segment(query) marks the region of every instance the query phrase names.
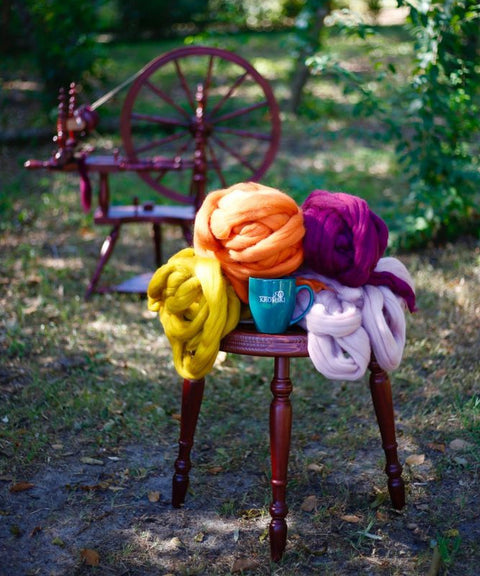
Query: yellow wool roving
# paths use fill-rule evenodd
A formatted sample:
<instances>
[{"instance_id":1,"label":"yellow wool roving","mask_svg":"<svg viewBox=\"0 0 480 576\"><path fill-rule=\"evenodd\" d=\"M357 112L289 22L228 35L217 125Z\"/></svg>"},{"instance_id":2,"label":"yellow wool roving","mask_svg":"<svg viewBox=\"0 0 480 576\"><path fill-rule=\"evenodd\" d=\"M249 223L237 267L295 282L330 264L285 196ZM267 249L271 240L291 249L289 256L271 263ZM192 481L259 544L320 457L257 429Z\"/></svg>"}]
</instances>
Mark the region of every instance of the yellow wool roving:
<instances>
[{"instance_id":1,"label":"yellow wool roving","mask_svg":"<svg viewBox=\"0 0 480 576\"><path fill-rule=\"evenodd\" d=\"M240 316L240 301L230 283L222 273L220 263L214 258L197 256L192 248L186 248L177 253L155 272L148 286L148 308L152 311L159 312L159 317L172 348L174 365L180 376L190 379L199 379L205 376L212 368L218 353L221 339L237 326Z\"/></svg>"}]
</instances>

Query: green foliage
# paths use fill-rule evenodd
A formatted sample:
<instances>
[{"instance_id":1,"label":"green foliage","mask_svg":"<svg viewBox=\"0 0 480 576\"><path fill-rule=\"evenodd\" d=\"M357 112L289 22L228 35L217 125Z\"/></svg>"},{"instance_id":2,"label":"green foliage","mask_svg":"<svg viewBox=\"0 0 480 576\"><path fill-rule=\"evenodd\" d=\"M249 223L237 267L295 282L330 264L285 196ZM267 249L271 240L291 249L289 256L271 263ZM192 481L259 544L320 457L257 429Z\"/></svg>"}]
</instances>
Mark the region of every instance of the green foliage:
<instances>
[{"instance_id":1,"label":"green foliage","mask_svg":"<svg viewBox=\"0 0 480 576\"><path fill-rule=\"evenodd\" d=\"M40 69L50 101L52 94L57 94L60 86L66 86L73 81L80 82L93 72L98 64L99 51L94 36L95 28L91 25L95 20L95 4L75 2L68 3L62 0L28 0L27 6L32 24L34 53Z\"/></svg>"},{"instance_id":2,"label":"green foliage","mask_svg":"<svg viewBox=\"0 0 480 576\"><path fill-rule=\"evenodd\" d=\"M116 0L120 22L119 33L124 36L134 38L142 34L147 34L152 37L164 37L170 35L174 24L201 23L207 19L209 0L177 0L173 2L153 2L149 0Z\"/></svg>"},{"instance_id":3,"label":"green foliage","mask_svg":"<svg viewBox=\"0 0 480 576\"><path fill-rule=\"evenodd\" d=\"M410 8L410 20L409 29L415 54L412 69L405 71L408 75L406 83L399 82L400 72L390 63L378 63L374 79L367 80L323 55L318 55L308 61L315 73L330 71L343 80L345 93L355 92L361 96L352 112L365 118L373 115L383 123L383 140L395 143L399 165L409 185L409 196L404 201L401 213L399 242L410 245L453 238L477 225L479 214L477 208L480 177L478 162L478 133L480 126L478 99L478 72L479 56L476 30L480 22L480 6L471 0L453 0L445 3L427 2L416 4L405 2ZM362 25L355 25L343 30L365 38L373 31Z\"/></svg>"}]
</instances>

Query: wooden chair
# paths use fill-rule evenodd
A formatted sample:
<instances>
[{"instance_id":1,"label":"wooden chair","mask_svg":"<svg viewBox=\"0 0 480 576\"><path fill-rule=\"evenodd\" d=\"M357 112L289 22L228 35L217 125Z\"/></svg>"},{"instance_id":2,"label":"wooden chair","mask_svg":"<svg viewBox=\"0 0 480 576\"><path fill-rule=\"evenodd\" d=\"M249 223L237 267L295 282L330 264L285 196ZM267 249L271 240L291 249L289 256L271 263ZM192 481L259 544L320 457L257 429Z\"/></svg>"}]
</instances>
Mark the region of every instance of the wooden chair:
<instances>
[{"instance_id":1,"label":"wooden chair","mask_svg":"<svg viewBox=\"0 0 480 576\"><path fill-rule=\"evenodd\" d=\"M287 537L287 525L286 518L288 511L286 500L287 475L292 419L292 408L290 398L292 390L292 382L290 378L290 357L308 357L307 340L307 333L299 328L291 328L286 334L270 335L257 332L253 325L241 325L225 337L221 344L221 350L230 353L274 358L274 363L271 390L273 396L270 407L270 429L272 502L270 508L271 520L269 530L271 555L272 561L279 561L284 553ZM372 357L369 367L370 371L370 389L386 459L385 469L388 479L388 488L393 507L399 510L405 506L405 492L401 466L398 460L391 386L389 376ZM172 484L172 503L174 507L179 507L184 503L189 482L189 472L191 468L190 456L202 400L205 381L201 380L184 380L182 397L181 422L178 457L175 463L175 471Z\"/></svg>"},{"instance_id":2,"label":"wooden chair","mask_svg":"<svg viewBox=\"0 0 480 576\"><path fill-rule=\"evenodd\" d=\"M280 134L280 120L279 109L270 85L251 64L236 54L217 48L201 46L190 46L173 50L154 59L130 79L90 106L77 107L75 86L71 85L68 96L61 90L55 142L58 148L49 161L28 160L24 166L31 169L46 168L52 170L79 171L82 204L88 211L91 201L91 175L99 174L98 205L94 212L94 224L111 227L101 249L97 264L86 290L86 299L93 293L107 290L144 293L152 274L148 273L114 286L99 287L100 277L117 244L122 227L128 224L145 224L152 226L156 268L162 264L162 226L167 223L179 226L187 243L191 242L194 217L205 196L207 183L210 189L225 187L236 182L258 180L272 163L278 149ZM102 156L80 148L77 136L94 128L98 121L96 109L131 80L131 85L124 100L120 121L122 149ZM141 178L131 201L125 204L115 203L110 188L110 176L133 171ZM154 194L146 199L136 190L141 186Z\"/></svg>"}]
</instances>

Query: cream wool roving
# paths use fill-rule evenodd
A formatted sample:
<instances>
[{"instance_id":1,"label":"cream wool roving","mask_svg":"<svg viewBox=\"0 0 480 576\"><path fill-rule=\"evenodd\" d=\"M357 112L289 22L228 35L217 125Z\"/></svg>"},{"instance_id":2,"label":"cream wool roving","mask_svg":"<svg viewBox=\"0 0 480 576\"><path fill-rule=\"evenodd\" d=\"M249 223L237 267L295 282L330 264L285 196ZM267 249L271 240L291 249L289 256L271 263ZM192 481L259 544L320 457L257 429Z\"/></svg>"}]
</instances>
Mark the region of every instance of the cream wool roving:
<instances>
[{"instance_id":1,"label":"cream wool roving","mask_svg":"<svg viewBox=\"0 0 480 576\"><path fill-rule=\"evenodd\" d=\"M210 372L218 354L221 339L238 325L241 304L231 285L223 274L219 263L216 259L197 256L192 248L186 248L173 256L155 272L148 286L148 309L159 313L159 317L172 348L174 366L181 377L191 379L200 379Z\"/></svg>"},{"instance_id":2,"label":"cream wool roving","mask_svg":"<svg viewBox=\"0 0 480 576\"><path fill-rule=\"evenodd\" d=\"M313 278L324 283L329 288L315 294L315 304L299 324L308 331L308 348L310 357L317 370L329 379L355 380L361 378L368 367L372 350L381 367L388 372L398 367L402 358L406 338L405 301L386 286L375 286L367 285L356 288L347 287L337 281L312 271L304 270L298 273L301 277ZM414 291L413 281L404 265L395 258L380 258L376 269L397 275ZM302 306L301 299L296 304Z\"/></svg>"}]
</instances>

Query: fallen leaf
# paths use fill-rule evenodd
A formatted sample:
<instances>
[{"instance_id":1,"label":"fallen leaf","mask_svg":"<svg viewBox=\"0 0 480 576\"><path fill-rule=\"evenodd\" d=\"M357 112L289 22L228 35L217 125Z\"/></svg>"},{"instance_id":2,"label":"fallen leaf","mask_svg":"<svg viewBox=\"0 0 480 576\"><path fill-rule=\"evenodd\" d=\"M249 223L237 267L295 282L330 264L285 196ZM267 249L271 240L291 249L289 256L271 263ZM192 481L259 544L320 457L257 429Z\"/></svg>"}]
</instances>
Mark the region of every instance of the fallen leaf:
<instances>
[{"instance_id":1,"label":"fallen leaf","mask_svg":"<svg viewBox=\"0 0 480 576\"><path fill-rule=\"evenodd\" d=\"M362 518L356 515L352 514L348 514L341 516L341 519L346 522L351 523L357 523L361 522Z\"/></svg>"},{"instance_id":2,"label":"fallen leaf","mask_svg":"<svg viewBox=\"0 0 480 576\"><path fill-rule=\"evenodd\" d=\"M80 554L82 558L86 565L91 566L98 566L100 562L100 556L98 552L92 549L85 548L80 551Z\"/></svg>"},{"instance_id":3,"label":"fallen leaf","mask_svg":"<svg viewBox=\"0 0 480 576\"><path fill-rule=\"evenodd\" d=\"M10 525L10 532L13 536L17 537L21 537L23 534L23 532L21 528L16 524L12 524L14 525Z\"/></svg>"},{"instance_id":4,"label":"fallen leaf","mask_svg":"<svg viewBox=\"0 0 480 576\"><path fill-rule=\"evenodd\" d=\"M428 572L428 576L437 576L439 573L441 568L442 562L442 556L438 547L439 546L435 546L433 551L433 555L431 564Z\"/></svg>"},{"instance_id":5,"label":"fallen leaf","mask_svg":"<svg viewBox=\"0 0 480 576\"><path fill-rule=\"evenodd\" d=\"M80 459L82 463L90 465L104 465L104 462L101 460L89 457L83 457Z\"/></svg>"},{"instance_id":6,"label":"fallen leaf","mask_svg":"<svg viewBox=\"0 0 480 576\"><path fill-rule=\"evenodd\" d=\"M428 447L433 450L444 453L446 448L444 443L435 443L431 442L433 443L428 443L427 446Z\"/></svg>"},{"instance_id":7,"label":"fallen leaf","mask_svg":"<svg viewBox=\"0 0 480 576\"><path fill-rule=\"evenodd\" d=\"M423 454L414 454L406 458L406 464L410 466L419 465L423 464L425 460L425 455Z\"/></svg>"},{"instance_id":8,"label":"fallen leaf","mask_svg":"<svg viewBox=\"0 0 480 576\"><path fill-rule=\"evenodd\" d=\"M168 543L169 548L170 548L174 550L182 548L184 546L182 542L179 537L172 537Z\"/></svg>"},{"instance_id":9,"label":"fallen leaf","mask_svg":"<svg viewBox=\"0 0 480 576\"><path fill-rule=\"evenodd\" d=\"M215 475L223 471L223 467L221 466L213 466L207 470L208 473L212 475Z\"/></svg>"},{"instance_id":10,"label":"fallen leaf","mask_svg":"<svg viewBox=\"0 0 480 576\"><path fill-rule=\"evenodd\" d=\"M232 573L240 572L246 570L250 570L254 569L258 567L258 561L254 559L250 558L238 558L234 563L231 569Z\"/></svg>"},{"instance_id":11,"label":"fallen leaf","mask_svg":"<svg viewBox=\"0 0 480 576\"><path fill-rule=\"evenodd\" d=\"M151 503L155 503L159 501L160 499L160 492L158 491L150 491L148 494L148 499Z\"/></svg>"},{"instance_id":12,"label":"fallen leaf","mask_svg":"<svg viewBox=\"0 0 480 576\"><path fill-rule=\"evenodd\" d=\"M468 465L468 461L466 458L457 456L453 458L454 462L460 466L466 466Z\"/></svg>"},{"instance_id":13,"label":"fallen leaf","mask_svg":"<svg viewBox=\"0 0 480 576\"><path fill-rule=\"evenodd\" d=\"M311 512L315 510L317 503L317 498L315 495L311 495L307 497L306 497L303 502L301 506L301 510L307 512Z\"/></svg>"},{"instance_id":14,"label":"fallen leaf","mask_svg":"<svg viewBox=\"0 0 480 576\"><path fill-rule=\"evenodd\" d=\"M42 531L42 527L40 526L35 526L30 533L31 538L32 537L36 535Z\"/></svg>"},{"instance_id":15,"label":"fallen leaf","mask_svg":"<svg viewBox=\"0 0 480 576\"><path fill-rule=\"evenodd\" d=\"M249 520L261 517L263 513L262 509L256 508L250 508L252 509L247 509L239 511L239 515L240 517L245 519L249 519Z\"/></svg>"},{"instance_id":16,"label":"fallen leaf","mask_svg":"<svg viewBox=\"0 0 480 576\"><path fill-rule=\"evenodd\" d=\"M63 548L65 545L64 541L60 538L59 537L55 537L52 541L52 544Z\"/></svg>"},{"instance_id":17,"label":"fallen leaf","mask_svg":"<svg viewBox=\"0 0 480 576\"><path fill-rule=\"evenodd\" d=\"M172 419L177 421L181 421L181 414L177 413L173 413L171 416Z\"/></svg>"},{"instance_id":18,"label":"fallen leaf","mask_svg":"<svg viewBox=\"0 0 480 576\"><path fill-rule=\"evenodd\" d=\"M194 540L196 542L203 542L203 541L205 538L205 534L202 532L200 532L195 535Z\"/></svg>"},{"instance_id":19,"label":"fallen leaf","mask_svg":"<svg viewBox=\"0 0 480 576\"><path fill-rule=\"evenodd\" d=\"M315 463L312 463L307 466L307 470L310 471L321 474L324 471L325 467L324 465L320 465Z\"/></svg>"},{"instance_id":20,"label":"fallen leaf","mask_svg":"<svg viewBox=\"0 0 480 576\"><path fill-rule=\"evenodd\" d=\"M267 526L263 531L261 535L259 537L259 541L262 542L266 540L268 538L269 534L269 527Z\"/></svg>"},{"instance_id":21,"label":"fallen leaf","mask_svg":"<svg viewBox=\"0 0 480 576\"><path fill-rule=\"evenodd\" d=\"M375 500L370 504L370 508L374 509L379 507L380 506L386 501L388 497L386 493L384 492L379 492L376 496Z\"/></svg>"},{"instance_id":22,"label":"fallen leaf","mask_svg":"<svg viewBox=\"0 0 480 576\"><path fill-rule=\"evenodd\" d=\"M388 514L379 510L377 510L376 513L376 517L378 521L384 522L388 521L389 517Z\"/></svg>"},{"instance_id":23,"label":"fallen leaf","mask_svg":"<svg viewBox=\"0 0 480 576\"><path fill-rule=\"evenodd\" d=\"M459 438L452 440L449 444L449 448L454 451L460 451L468 449L472 447L472 444L469 442Z\"/></svg>"},{"instance_id":24,"label":"fallen leaf","mask_svg":"<svg viewBox=\"0 0 480 576\"><path fill-rule=\"evenodd\" d=\"M10 488L10 492L17 493L15 492L20 492L28 490L36 486L32 483L28 482L20 482L13 484Z\"/></svg>"}]
</instances>

